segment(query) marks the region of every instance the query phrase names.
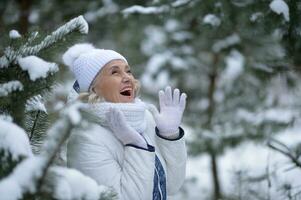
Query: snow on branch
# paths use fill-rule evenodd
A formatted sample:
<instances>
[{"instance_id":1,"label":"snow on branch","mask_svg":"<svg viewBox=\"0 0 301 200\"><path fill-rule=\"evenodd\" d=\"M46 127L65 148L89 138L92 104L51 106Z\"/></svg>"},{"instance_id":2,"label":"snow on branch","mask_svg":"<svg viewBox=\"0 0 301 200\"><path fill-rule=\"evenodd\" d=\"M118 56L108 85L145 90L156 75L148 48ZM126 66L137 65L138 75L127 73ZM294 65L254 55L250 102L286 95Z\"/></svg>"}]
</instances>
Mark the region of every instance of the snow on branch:
<instances>
[{"instance_id":1,"label":"snow on branch","mask_svg":"<svg viewBox=\"0 0 301 200\"><path fill-rule=\"evenodd\" d=\"M16 30L12 30L9 32L9 36L12 40L13 39L21 38L21 37L20 33Z\"/></svg>"},{"instance_id":2,"label":"snow on branch","mask_svg":"<svg viewBox=\"0 0 301 200\"><path fill-rule=\"evenodd\" d=\"M28 100L27 99L26 106L26 111L41 111L47 113L47 111L41 95L38 95L33 97Z\"/></svg>"},{"instance_id":3,"label":"snow on branch","mask_svg":"<svg viewBox=\"0 0 301 200\"><path fill-rule=\"evenodd\" d=\"M114 14L118 12L119 12L119 8L118 4L115 3L111 0L106 0L104 1L103 2L103 6L97 10L95 11L89 11L84 14L85 19L89 22L96 22L97 19L105 16Z\"/></svg>"},{"instance_id":4,"label":"snow on branch","mask_svg":"<svg viewBox=\"0 0 301 200\"><path fill-rule=\"evenodd\" d=\"M6 96L10 93L15 91L19 91L23 90L23 84L19 81L15 80L2 84L0 84L0 97Z\"/></svg>"},{"instance_id":5,"label":"snow on branch","mask_svg":"<svg viewBox=\"0 0 301 200\"><path fill-rule=\"evenodd\" d=\"M192 0L178 0L174 1L171 5L173 5L171 6L175 8L179 7L184 6L190 3Z\"/></svg>"},{"instance_id":6,"label":"snow on branch","mask_svg":"<svg viewBox=\"0 0 301 200\"><path fill-rule=\"evenodd\" d=\"M27 194L35 195L41 192L50 192L53 198L60 200L73 199L115 199L117 193L111 188L99 185L98 185L96 181L76 170L63 167L52 166L53 161L61 146L70 135L73 128L80 125L81 119L80 110L84 108L84 105L80 103L74 103L62 111L60 119L56 122L48 132L47 137L43 146L40 154L36 156L32 155L28 138L23 130L14 125L13 123L0 120L0 147L14 148L14 150L10 149L10 152L19 152L18 154L26 152L31 156L25 159L13 169L12 173L0 180L0 189L1 199L12 200L16 200L21 199ZM20 144L24 140L28 141L26 143L27 150L21 148L25 146Z\"/></svg>"},{"instance_id":7,"label":"snow on branch","mask_svg":"<svg viewBox=\"0 0 301 200\"><path fill-rule=\"evenodd\" d=\"M133 6L132 6L123 10L122 13L126 16L130 15L128 14L133 14L137 13L142 14L157 14L161 13L166 12L169 10L169 7L165 5L157 7L146 7L135 5Z\"/></svg>"},{"instance_id":8,"label":"snow on branch","mask_svg":"<svg viewBox=\"0 0 301 200\"><path fill-rule=\"evenodd\" d=\"M9 47L5 49L4 54L5 55L0 58L0 68L8 67L9 63L16 61L18 58L23 57L30 55L35 55L40 51L50 46L59 40L63 39L65 36L76 30L83 34L87 34L88 32L88 24L83 17L84 16L80 16L78 17L73 19L64 25L60 27L45 38L40 44L30 47L29 47L25 45L21 46L18 50L15 51Z\"/></svg>"},{"instance_id":9,"label":"snow on branch","mask_svg":"<svg viewBox=\"0 0 301 200\"><path fill-rule=\"evenodd\" d=\"M7 200L18 200L22 198L25 193L30 192L28 193L33 193L37 191L36 189L36 185L37 181L41 175L42 170L41 170L45 164L45 160L41 157L33 156L22 161L14 170L10 175L2 179L1 178L0 187L1 198Z\"/></svg>"},{"instance_id":10,"label":"snow on branch","mask_svg":"<svg viewBox=\"0 0 301 200\"><path fill-rule=\"evenodd\" d=\"M1 180L0 185L0 189L1 197L7 197L4 199L9 199L16 200L21 198L25 193L34 193L40 190L44 180L45 180L46 174L54 160L56 154L61 146L70 135L73 128L80 123L80 120L76 120L70 117L70 113L80 115L78 112L81 104L73 104L62 111L61 119L58 120L47 133L47 137L43 146L41 154L38 156L32 156L24 160L18 165L16 167L10 175ZM13 156L20 155L32 155L32 153L27 135L24 131L12 123L1 120L0 123L1 130L0 131L0 147L4 148L10 148L9 150ZM7 190L8 186L12 189Z\"/></svg>"},{"instance_id":11,"label":"snow on branch","mask_svg":"<svg viewBox=\"0 0 301 200\"><path fill-rule=\"evenodd\" d=\"M297 110L290 110L282 108L269 108L271 109L261 110L258 112L251 112L244 109L238 109L237 114L237 118L240 120L245 121L249 123L251 123L255 125L260 125L264 123L269 123L267 122L282 124L287 124L293 120L298 117L298 112L295 111Z\"/></svg>"},{"instance_id":12,"label":"snow on branch","mask_svg":"<svg viewBox=\"0 0 301 200\"><path fill-rule=\"evenodd\" d=\"M278 14L283 14L284 18L288 23L289 19L290 21L289 8L286 2L282 0L273 0L270 4L269 6L272 11Z\"/></svg>"},{"instance_id":13,"label":"snow on branch","mask_svg":"<svg viewBox=\"0 0 301 200\"><path fill-rule=\"evenodd\" d=\"M168 5L154 6L146 7L135 5L127 8L122 11L122 13L126 16L133 14L139 13L140 14L157 14L169 12L171 8L177 8L188 4L192 1L190 0L178 0Z\"/></svg>"},{"instance_id":14,"label":"snow on branch","mask_svg":"<svg viewBox=\"0 0 301 200\"><path fill-rule=\"evenodd\" d=\"M204 16L203 21L204 24L208 24L214 27L216 27L220 25L221 23L221 22L220 18L213 14L208 14Z\"/></svg>"},{"instance_id":15,"label":"snow on branch","mask_svg":"<svg viewBox=\"0 0 301 200\"><path fill-rule=\"evenodd\" d=\"M221 40L219 40L213 44L212 49L215 52L220 52L220 51L229 47L240 43L241 41L240 36L235 33Z\"/></svg>"},{"instance_id":16,"label":"snow on branch","mask_svg":"<svg viewBox=\"0 0 301 200\"><path fill-rule=\"evenodd\" d=\"M31 157L32 153L28 137L24 130L18 126L13 123L0 118L0 150L3 150L8 153L11 154L13 160L16 160L20 158L18 157Z\"/></svg>"},{"instance_id":17,"label":"snow on branch","mask_svg":"<svg viewBox=\"0 0 301 200\"><path fill-rule=\"evenodd\" d=\"M41 186L45 178L46 173L50 166L54 161L55 157L59 151L64 142L65 142L70 135L73 128L74 128L80 124L81 118L80 112L79 110L83 108L83 104L79 103L75 103L64 109L61 113L62 117L53 125L47 133L47 136L45 142L42 147L41 152L41 156L45 157L46 159L46 165L42 173L42 178L41 178L39 186Z\"/></svg>"},{"instance_id":18,"label":"snow on branch","mask_svg":"<svg viewBox=\"0 0 301 200\"><path fill-rule=\"evenodd\" d=\"M49 171L50 175L55 183L53 190L54 192L54 198L57 199L71 200L74 199L88 199L95 200L100 199L100 196L110 196L110 195L114 196L114 192L112 189L105 186L98 185L96 181L89 177L76 170L63 167L56 166L51 168Z\"/></svg>"},{"instance_id":19,"label":"snow on branch","mask_svg":"<svg viewBox=\"0 0 301 200\"><path fill-rule=\"evenodd\" d=\"M13 122L13 120L12 116L6 113L2 113L4 114L0 114L0 120L3 120L9 122Z\"/></svg>"},{"instance_id":20,"label":"snow on branch","mask_svg":"<svg viewBox=\"0 0 301 200\"><path fill-rule=\"evenodd\" d=\"M51 63L47 62L40 58L35 56L26 56L28 57L20 58L19 57L18 62L23 71L28 71L29 76L32 81L34 81L37 79L42 78L46 78L48 74L52 74L58 71L58 65L55 63Z\"/></svg>"}]
</instances>

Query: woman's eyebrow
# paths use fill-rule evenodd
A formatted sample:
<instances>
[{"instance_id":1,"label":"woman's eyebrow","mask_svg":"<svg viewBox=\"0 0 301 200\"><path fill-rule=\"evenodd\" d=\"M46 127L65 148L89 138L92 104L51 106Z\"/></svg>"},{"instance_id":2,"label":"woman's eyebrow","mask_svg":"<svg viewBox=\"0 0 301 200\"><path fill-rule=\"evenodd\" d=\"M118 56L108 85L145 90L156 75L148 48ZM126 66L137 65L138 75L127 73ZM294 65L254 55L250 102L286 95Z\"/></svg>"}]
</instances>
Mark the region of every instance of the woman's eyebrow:
<instances>
[{"instance_id":1,"label":"woman's eyebrow","mask_svg":"<svg viewBox=\"0 0 301 200\"><path fill-rule=\"evenodd\" d=\"M110 67L109 70L118 69L120 69L120 66L116 65L114 65ZM129 67L131 66L127 65L125 66L125 70L127 70L131 68Z\"/></svg>"},{"instance_id":2,"label":"woman's eyebrow","mask_svg":"<svg viewBox=\"0 0 301 200\"><path fill-rule=\"evenodd\" d=\"M118 68L116 69L119 69L119 66L118 65L114 65L109 68L111 70Z\"/></svg>"}]
</instances>

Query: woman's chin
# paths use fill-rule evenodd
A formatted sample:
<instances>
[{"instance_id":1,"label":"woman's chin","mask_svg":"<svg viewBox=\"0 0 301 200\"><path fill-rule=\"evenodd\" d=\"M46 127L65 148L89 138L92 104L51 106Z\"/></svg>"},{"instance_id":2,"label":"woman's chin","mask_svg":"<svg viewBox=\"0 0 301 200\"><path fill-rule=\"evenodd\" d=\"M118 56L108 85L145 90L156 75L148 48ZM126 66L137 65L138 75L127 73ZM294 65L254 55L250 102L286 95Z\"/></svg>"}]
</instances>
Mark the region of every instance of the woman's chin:
<instances>
[{"instance_id":1,"label":"woman's chin","mask_svg":"<svg viewBox=\"0 0 301 200\"><path fill-rule=\"evenodd\" d=\"M119 99L120 102L118 103L133 103L134 101L134 97L132 96L127 96L121 95Z\"/></svg>"}]
</instances>

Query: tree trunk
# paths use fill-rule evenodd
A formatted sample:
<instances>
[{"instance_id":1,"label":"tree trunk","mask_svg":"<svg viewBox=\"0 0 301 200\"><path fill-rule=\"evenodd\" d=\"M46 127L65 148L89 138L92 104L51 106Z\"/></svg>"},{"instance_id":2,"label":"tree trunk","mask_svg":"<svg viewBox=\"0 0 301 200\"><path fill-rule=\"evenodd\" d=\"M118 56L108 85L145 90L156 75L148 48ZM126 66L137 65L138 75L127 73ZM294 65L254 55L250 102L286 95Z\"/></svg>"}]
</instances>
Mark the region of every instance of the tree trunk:
<instances>
[{"instance_id":1,"label":"tree trunk","mask_svg":"<svg viewBox=\"0 0 301 200\"><path fill-rule=\"evenodd\" d=\"M218 200L222 198L220 186L220 182L219 179L217 161L216 154L213 152L212 151L210 155L211 159L211 166L212 176L214 187L214 191L213 198L214 200Z\"/></svg>"},{"instance_id":2,"label":"tree trunk","mask_svg":"<svg viewBox=\"0 0 301 200\"><path fill-rule=\"evenodd\" d=\"M24 34L28 32L29 22L29 17L31 4L31 0L18 0L20 14L19 19L19 30L21 34Z\"/></svg>"},{"instance_id":3,"label":"tree trunk","mask_svg":"<svg viewBox=\"0 0 301 200\"><path fill-rule=\"evenodd\" d=\"M218 54L214 54L212 69L211 73L209 75L210 83L208 87L208 96L209 104L207 112L208 117L207 126L209 130L212 128L212 119L214 112L215 104L214 99L214 95L216 87L217 72L217 68L219 60L219 56ZM211 166L212 178L214 186L214 190L213 199L216 200L221 199L222 197L218 172L218 166L215 149L210 147Z\"/></svg>"},{"instance_id":4,"label":"tree trunk","mask_svg":"<svg viewBox=\"0 0 301 200\"><path fill-rule=\"evenodd\" d=\"M0 5L0 32L1 36L3 34L5 34L5 26L3 18L4 13L6 9L8 2L8 0L2 0L2 3Z\"/></svg>"}]
</instances>

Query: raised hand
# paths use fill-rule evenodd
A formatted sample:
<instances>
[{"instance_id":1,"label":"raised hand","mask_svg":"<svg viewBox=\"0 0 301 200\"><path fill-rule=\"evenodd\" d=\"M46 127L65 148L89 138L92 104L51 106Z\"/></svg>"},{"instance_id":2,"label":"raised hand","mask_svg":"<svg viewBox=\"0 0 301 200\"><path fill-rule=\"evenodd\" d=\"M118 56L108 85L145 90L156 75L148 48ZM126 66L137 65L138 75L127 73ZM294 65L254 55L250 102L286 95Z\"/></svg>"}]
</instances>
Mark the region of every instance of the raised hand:
<instances>
[{"instance_id":1,"label":"raised hand","mask_svg":"<svg viewBox=\"0 0 301 200\"><path fill-rule=\"evenodd\" d=\"M186 101L187 95L184 93L180 94L180 93L179 89L175 89L172 93L171 88L170 86L166 87L165 91L159 91L159 96L160 112L158 112L156 108L153 106L150 107L150 111L153 113L156 123L158 129L160 133L160 135L167 137L172 137L176 134L178 134L179 127L181 123L182 118L186 105Z\"/></svg>"}]
</instances>

